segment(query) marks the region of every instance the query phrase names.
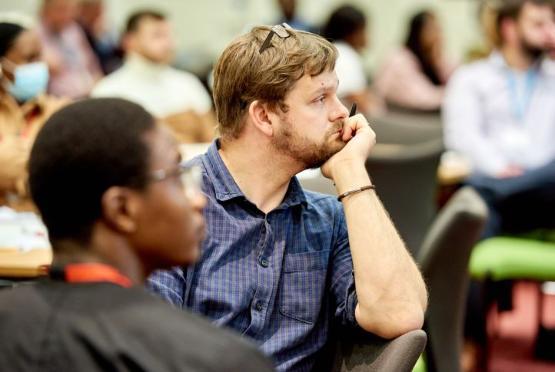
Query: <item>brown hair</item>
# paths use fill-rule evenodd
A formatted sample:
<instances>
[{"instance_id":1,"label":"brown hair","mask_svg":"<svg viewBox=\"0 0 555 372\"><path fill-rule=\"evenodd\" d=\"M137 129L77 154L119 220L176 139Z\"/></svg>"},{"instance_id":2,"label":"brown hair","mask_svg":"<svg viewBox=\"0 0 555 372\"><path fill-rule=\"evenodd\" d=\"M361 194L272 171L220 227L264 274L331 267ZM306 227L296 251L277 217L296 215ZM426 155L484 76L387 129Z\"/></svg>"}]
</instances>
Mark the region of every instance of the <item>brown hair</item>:
<instances>
[{"instance_id":1,"label":"brown hair","mask_svg":"<svg viewBox=\"0 0 555 372\"><path fill-rule=\"evenodd\" d=\"M260 100L269 104L272 108L277 105L284 113L288 109L283 101L296 82L306 74L315 76L334 69L337 56L337 50L331 43L318 35L288 28L289 37L285 38L274 35L269 47L260 52L261 46L271 30L267 25L253 28L250 32L235 39L224 51L218 60L214 69L214 86L213 93L217 118L219 123L219 132L222 137L237 137L241 131L244 123L244 113L250 103L255 100Z\"/></svg>"},{"instance_id":2,"label":"brown hair","mask_svg":"<svg viewBox=\"0 0 555 372\"><path fill-rule=\"evenodd\" d=\"M549 6L554 9L554 0L504 0L499 2L497 8L496 29L497 37L495 41L497 46L499 46L503 43L501 32L501 27L503 22L507 19L518 20L521 12L524 5L528 3L538 6Z\"/></svg>"}]
</instances>

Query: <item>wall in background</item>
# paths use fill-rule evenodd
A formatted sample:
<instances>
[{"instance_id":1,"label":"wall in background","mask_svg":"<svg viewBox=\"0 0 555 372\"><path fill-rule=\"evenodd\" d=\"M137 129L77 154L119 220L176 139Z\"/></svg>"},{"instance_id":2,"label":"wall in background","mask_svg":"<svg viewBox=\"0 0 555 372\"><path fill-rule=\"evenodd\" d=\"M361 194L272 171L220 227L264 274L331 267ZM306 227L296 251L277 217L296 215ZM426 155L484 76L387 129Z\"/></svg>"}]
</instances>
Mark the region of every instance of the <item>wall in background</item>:
<instances>
[{"instance_id":1,"label":"wall in background","mask_svg":"<svg viewBox=\"0 0 555 372\"><path fill-rule=\"evenodd\" d=\"M120 30L129 13L140 8L154 8L162 11L169 15L175 27L181 52L179 61L194 70L198 70L217 57L226 44L236 35L246 30L252 25L261 23L273 24L279 16L278 9L274 0L207 0L201 1L183 0L105 0L109 21ZM461 60L468 47L480 43L481 35L477 20L477 10L478 0L352 0L347 2L358 6L370 16L369 34L372 48L364 55L367 71L371 72L387 52L403 41L408 18L415 12L425 7L436 10L444 29L445 43L448 54L455 60ZM315 24L321 24L335 7L347 1L341 0L299 0L299 14L308 21ZM0 12L9 11L18 11L35 16L41 0L0 0Z\"/></svg>"}]
</instances>

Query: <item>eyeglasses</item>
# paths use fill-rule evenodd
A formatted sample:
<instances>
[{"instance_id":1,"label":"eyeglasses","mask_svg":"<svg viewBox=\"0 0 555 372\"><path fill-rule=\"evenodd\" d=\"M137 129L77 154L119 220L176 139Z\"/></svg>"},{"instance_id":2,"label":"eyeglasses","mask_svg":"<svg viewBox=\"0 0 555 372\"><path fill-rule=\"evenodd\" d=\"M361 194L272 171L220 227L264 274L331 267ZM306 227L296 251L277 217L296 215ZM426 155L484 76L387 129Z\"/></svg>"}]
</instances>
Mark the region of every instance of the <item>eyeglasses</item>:
<instances>
[{"instance_id":1,"label":"eyeglasses","mask_svg":"<svg viewBox=\"0 0 555 372\"><path fill-rule=\"evenodd\" d=\"M276 35L281 38L285 39L292 35L287 31L292 29L287 23L283 23L280 25L273 25L268 35L261 46L259 50L260 54L271 46L271 41L274 35Z\"/></svg>"},{"instance_id":2,"label":"eyeglasses","mask_svg":"<svg viewBox=\"0 0 555 372\"><path fill-rule=\"evenodd\" d=\"M175 168L168 170L160 169L152 172L151 177L152 181L157 182L165 180L172 177L178 177L181 183L186 196L188 197L192 197L201 192L202 180L202 172L200 167L187 165L182 162Z\"/></svg>"}]
</instances>

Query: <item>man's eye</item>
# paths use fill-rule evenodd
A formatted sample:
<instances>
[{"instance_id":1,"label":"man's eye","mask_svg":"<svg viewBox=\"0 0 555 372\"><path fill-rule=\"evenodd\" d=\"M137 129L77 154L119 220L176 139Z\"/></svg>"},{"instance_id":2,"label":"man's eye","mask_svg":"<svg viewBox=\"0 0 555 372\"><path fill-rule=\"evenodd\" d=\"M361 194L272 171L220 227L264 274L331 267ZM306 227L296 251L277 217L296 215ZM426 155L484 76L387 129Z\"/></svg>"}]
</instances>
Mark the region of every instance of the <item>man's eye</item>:
<instances>
[{"instance_id":1,"label":"man's eye","mask_svg":"<svg viewBox=\"0 0 555 372\"><path fill-rule=\"evenodd\" d=\"M325 96L323 95L319 97L313 102L319 103L323 103L325 100Z\"/></svg>"}]
</instances>

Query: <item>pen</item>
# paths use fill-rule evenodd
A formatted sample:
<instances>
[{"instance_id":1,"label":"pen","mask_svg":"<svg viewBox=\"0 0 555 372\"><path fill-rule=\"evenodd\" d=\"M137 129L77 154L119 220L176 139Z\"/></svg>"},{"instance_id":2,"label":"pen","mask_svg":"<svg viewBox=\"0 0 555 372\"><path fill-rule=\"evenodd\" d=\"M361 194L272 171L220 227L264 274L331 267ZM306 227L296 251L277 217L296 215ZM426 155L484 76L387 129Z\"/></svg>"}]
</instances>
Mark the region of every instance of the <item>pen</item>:
<instances>
[{"instance_id":1,"label":"pen","mask_svg":"<svg viewBox=\"0 0 555 372\"><path fill-rule=\"evenodd\" d=\"M349 117L351 117L355 115L356 113L357 108L357 104L355 103L353 103L351 108L350 111Z\"/></svg>"}]
</instances>

